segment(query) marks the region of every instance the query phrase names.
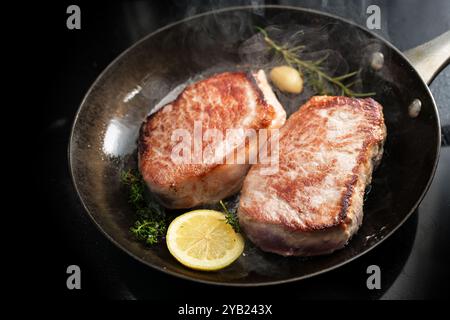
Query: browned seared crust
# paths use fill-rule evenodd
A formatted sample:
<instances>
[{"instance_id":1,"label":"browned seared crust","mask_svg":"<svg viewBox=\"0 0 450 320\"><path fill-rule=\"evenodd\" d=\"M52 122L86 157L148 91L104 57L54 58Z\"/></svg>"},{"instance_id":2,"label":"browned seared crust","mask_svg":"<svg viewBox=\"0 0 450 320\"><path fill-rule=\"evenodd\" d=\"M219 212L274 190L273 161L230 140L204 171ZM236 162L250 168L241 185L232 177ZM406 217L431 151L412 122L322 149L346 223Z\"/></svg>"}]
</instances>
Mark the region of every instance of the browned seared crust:
<instances>
[{"instance_id":1,"label":"browned seared crust","mask_svg":"<svg viewBox=\"0 0 450 320\"><path fill-rule=\"evenodd\" d=\"M187 130L193 138L194 121L201 121L203 134L207 129L215 129L221 131L225 138L227 128L251 128L255 130L268 127L275 115L274 108L266 102L262 93L254 81L252 75L242 72L226 72L195 83L189 86L179 95L175 101L165 106L161 110L147 118L141 129L138 143L139 161L139 167L144 179L152 191L159 195L163 204L169 207L188 207L210 201L218 201L222 197L236 191L240 188L243 177L250 166L246 165L239 167L231 165L213 163L209 164L199 163L174 164L171 158L171 151L178 141L171 141L172 133L177 129ZM229 181L222 181L225 185L219 187L220 181L208 181L212 172L216 180L224 178L225 169L232 169L232 174ZM202 151L212 143L203 141L201 147ZM236 180L240 174L241 180ZM194 155L194 148L190 150Z\"/></svg>"},{"instance_id":2,"label":"browned seared crust","mask_svg":"<svg viewBox=\"0 0 450 320\"><path fill-rule=\"evenodd\" d=\"M329 252L343 246L359 226L362 220L362 200L365 186L370 183L373 167L373 163L380 160L386 132L381 105L372 99L358 99L343 97L325 97L312 98L287 120L285 126L281 129L279 171L272 175L261 175L263 165L254 165L246 177L242 191L239 212L239 217L244 229L252 240L266 250L288 255L311 255ZM320 237L328 240L320 244Z\"/></svg>"}]
</instances>

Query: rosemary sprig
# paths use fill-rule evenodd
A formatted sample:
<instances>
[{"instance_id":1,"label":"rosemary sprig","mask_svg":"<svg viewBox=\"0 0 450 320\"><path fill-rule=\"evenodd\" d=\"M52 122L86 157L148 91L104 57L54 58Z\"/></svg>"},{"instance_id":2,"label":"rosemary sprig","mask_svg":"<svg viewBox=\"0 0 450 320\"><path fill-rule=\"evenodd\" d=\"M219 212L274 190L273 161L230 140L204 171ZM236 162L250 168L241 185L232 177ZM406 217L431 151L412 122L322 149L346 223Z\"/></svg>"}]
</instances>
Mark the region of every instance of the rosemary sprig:
<instances>
[{"instance_id":1,"label":"rosemary sprig","mask_svg":"<svg viewBox=\"0 0 450 320\"><path fill-rule=\"evenodd\" d=\"M228 209L222 200L220 200L219 203L222 208L222 209L225 214L225 218L227 223L232 226L235 231L235 232L239 233L240 232L240 228L239 221L237 215L235 211L232 212L228 210Z\"/></svg>"},{"instance_id":2,"label":"rosemary sprig","mask_svg":"<svg viewBox=\"0 0 450 320\"><path fill-rule=\"evenodd\" d=\"M329 57L327 55L316 61L303 60L297 55L306 47L303 45L299 45L291 48L287 45L280 45L270 38L266 30L259 27L255 27L264 36L264 40L268 46L282 56L286 63L292 67L296 67L301 74L307 78L308 82L314 89L317 93L326 95L330 93L328 89L329 85L330 85L339 90L341 95L353 97L366 97L375 95L375 92L361 93L353 91L350 87L356 84L358 80L346 85L341 81L350 79L359 73L359 70L335 77L328 75L320 65Z\"/></svg>"},{"instance_id":3,"label":"rosemary sprig","mask_svg":"<svg viewBox=\"0 0 450 320\"><path fill-rule=\"evenodd\" d=\"M137 239L148 245L156 244L166 233L167 226L165 214L161 206L157 203L148 199L145 195L145 184L139 172L128 170L122 172L121 179L122 183L128 187L128 202L132 205L136 215L136 220L130 231Z\"/></svg>"}]
</instances>

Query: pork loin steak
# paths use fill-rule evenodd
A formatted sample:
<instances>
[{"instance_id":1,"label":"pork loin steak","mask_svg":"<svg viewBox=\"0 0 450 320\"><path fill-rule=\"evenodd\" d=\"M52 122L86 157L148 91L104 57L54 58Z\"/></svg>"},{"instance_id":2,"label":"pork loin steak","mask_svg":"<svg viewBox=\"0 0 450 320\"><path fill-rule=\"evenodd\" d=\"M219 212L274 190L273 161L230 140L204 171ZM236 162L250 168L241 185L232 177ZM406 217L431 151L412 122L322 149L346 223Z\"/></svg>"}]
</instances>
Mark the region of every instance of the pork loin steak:
<instances>
[{"instance_id":1,"label":"pork loin steak","mask_svg":"<svg viewBox=\"0 0 450 320\"><path fill-rule=\"evenodd\" d=\"M259 164L252 166L243 184L238 214L240 223L249 238L263 250L286 256L310 256L330 253L345 246L348 241L361 225L363 216L363 200L365 188L371 181L371 177L374 166L381 160L386 132L381 105L372 99L359 99L343 97L317 96L312 98L288 119L280 133L279 168L277 174L267 175L261 173L265 165Z\"/></svg>"},{"instance_id":2,"label":"pork loin steak","mask_svg":"<svg viewBox=\"0 0 450 320\"><path fill-rule=\"evenodd\" d=\"M166 105L160 110L147 118L141 128L138 146L139 169L151 192L168 208L188 208L203 204L216 202L239 191L244 178L250 167L249 160L243 163L237 161L237 154L234 162L225 160L231 151L234 155L238 149L248 153L249 140L258 138L247 136L247 143L232 145L226 138L226 129L253 129L254 133L263 128L268 129L281 127L285 123L286 114L267 81L263 70L254 73L238 72L221 73L190 85L171 103ZM174 161L173 154L174 148L182 142L187 143L181 138L174 137L173 133L183 131L189 134L191 143L180 155L185 156L191 152L191 158L182 158L182 161ZM205 136L208 129L213 129L222 134L223 139L209 139ZM195 135L196 127L201 129L200 143ZM215 154L215 149L228 151ZM210 149L210 153L204 152Z\"/></svg>"}]
</instances>

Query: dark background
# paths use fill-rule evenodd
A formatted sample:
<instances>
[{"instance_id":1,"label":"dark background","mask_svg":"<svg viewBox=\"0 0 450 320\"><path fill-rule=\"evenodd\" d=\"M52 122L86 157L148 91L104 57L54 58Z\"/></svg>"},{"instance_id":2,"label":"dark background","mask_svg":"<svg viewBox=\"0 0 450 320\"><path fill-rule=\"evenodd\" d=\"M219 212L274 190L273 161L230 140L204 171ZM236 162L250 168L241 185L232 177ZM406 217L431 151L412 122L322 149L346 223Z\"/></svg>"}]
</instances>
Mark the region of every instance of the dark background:
<instances>
[{"instance_id":1,"label":"dark background","mask_svg":"<svg viewBox=\"0 0 450 320\"><path fill-rule=\"evenodd\" d=\"M364 25L366 17L365 10L369 4L377 4L381 7L382 29L379 33L402 50L416 46L450 29L450 0L342 1L226 1L225 0L169 1L76 1L42 4L36 7L40 23L31 25L29 50L33 52L33 63L38 66L38 73L34 73L30 80L40 89L37 98L38 103L31 105L39 127L34 137L39 166L33 167L34 192L37 196L32 205L41 211L39 229L33 233L39 245L26 248L25 256L32 256L42 269L40 295L45 298L62 297L132 299L169 299L179 301L223 301L231 298L237 301L250 298L260 301L287 297L309 299L325 298L348 299L399 299L448 298L450 238L450 147L443 147L437 174L429 192L419 209L395 234L365 256L336 270L320 276L291 284L260 288L227 288L198 284L172 277L146 267L115 247L93 225L79 202L71 182L67 160L68 139L75 114L86 91L102 70L120 53L140 38L166 24L209 9L235 5L256 3L296 5L330 12L350 19ZM450 67L447 67L431 85L440 112L442 124L450 124ZM72 264L80 265L82 272L82 289L70 291L66 288L66 267ZM382 275L382 289L371 291L366 288L366 267L372 264L380 265ZM66 7L71 4L78 4L81 9L81 30L66 30Z\"/></svg>"}]
</instances>

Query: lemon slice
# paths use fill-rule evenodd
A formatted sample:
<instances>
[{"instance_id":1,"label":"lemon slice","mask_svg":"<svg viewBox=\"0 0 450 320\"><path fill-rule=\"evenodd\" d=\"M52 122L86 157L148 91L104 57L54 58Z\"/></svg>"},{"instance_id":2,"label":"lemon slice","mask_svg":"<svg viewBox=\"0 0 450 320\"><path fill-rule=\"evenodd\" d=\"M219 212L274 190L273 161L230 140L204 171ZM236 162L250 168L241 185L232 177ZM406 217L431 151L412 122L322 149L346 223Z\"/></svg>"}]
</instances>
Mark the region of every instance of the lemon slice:
<instances>
[{"instance_id":1,"label":"lemon slice","mask_svg":"<svg viewBox=\"0 0 450 320\"><path fill-rule=\"evenodd\" d=\"M233 262L242 254L244 247L244 241L241 235L235 232L231 226L227 224L223 213L212 210L196 210L184 214L173 220L168 229L166 237L167 246L170 252L179 262L188 267L199 270L210 271L221 269L229 265Z\"/></svg>"}]
</instances>

